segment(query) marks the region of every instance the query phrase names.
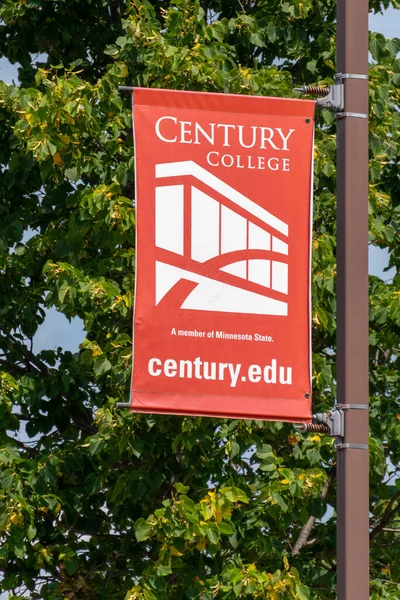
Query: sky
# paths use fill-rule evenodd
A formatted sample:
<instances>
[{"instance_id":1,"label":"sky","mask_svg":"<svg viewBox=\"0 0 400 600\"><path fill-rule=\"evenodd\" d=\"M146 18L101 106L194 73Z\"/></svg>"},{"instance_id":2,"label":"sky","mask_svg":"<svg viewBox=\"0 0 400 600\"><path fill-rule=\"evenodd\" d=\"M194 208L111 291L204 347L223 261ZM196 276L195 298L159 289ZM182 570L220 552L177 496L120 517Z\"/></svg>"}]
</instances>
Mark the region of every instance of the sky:
<instances>
[{"instance_id":1,"label":"sky","mask_svg":"<svg viewBox=\"0 0 400 600\"><path fill-rule=\"evenodd\" d=\"M43 349L48 349L60 346L65 350L76 352L85 335L82 322L78 317L69 322L62 314L53 309L49 309L44 323L39 328L34 339L34 348L37 352ZM400 37L400 11L389 8L384 14L376 15L370 15L370 30L382 33L387 37ZM393 276L391 272L383 272L388 263L388 256L387 252L371 246L369 254L369 268L370 274L378 276L385 280L389 280ZM18 82L16 66L10 65L5 58L0 58L0 79L9 84Z\"/></svg>"}]
</instances>

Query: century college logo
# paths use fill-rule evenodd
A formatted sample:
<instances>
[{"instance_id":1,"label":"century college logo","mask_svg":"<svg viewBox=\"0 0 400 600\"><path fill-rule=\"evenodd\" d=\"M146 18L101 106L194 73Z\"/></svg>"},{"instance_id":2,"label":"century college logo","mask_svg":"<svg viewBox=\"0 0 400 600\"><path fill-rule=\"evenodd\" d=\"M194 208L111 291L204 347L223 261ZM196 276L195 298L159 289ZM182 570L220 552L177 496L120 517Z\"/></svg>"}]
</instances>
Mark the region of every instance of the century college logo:
<instances>
[{"instance_id":1,"label":"century college logo","mask_svg":"<svg viewBox=\"0 0 400 600\"><path fill-rule=\"evenodd\" d=\"M156 284L156 306L169 295L178 291L178 285L183 284L177 294L178 308L208 311L286 316L288 312L287 296L288 292L288 225L193 161L156 164L156 178L160 181L155 190L155 244L157 248L157 256L155 268Z\"/></svg>"}]
</instances>

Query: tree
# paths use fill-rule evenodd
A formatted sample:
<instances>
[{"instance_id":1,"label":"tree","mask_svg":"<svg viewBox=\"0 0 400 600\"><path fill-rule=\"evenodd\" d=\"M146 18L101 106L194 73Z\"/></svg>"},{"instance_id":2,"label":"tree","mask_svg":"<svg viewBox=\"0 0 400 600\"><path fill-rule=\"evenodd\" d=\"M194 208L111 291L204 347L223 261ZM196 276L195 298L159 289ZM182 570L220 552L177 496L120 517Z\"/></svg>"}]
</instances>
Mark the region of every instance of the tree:
<instances>
[{"instance_id":1,"label":"tree","mask_svg":"<svg viewBox=\"0 0 400 600\"><path fill-rule=\"evenodd\" d=\"M335 596L335 513L327 508L335 505L335 453L331 437L296 434L291 426L279 423L139 415L115 409L116 401L128 401L131 360L131 326L134 285L134 174L130 102L116 90L120 84L276 96L294 96L293 87L308 83L332 84L335 71L335 3L331 0L190 1L106 0L21 1L5 0L0 5L0 53L19 65L19 85L0 84L0 200L1 231L0 320L1 417L0 442L0 567L3 577L0 588L14 598L135 600L252 598L332 600ZM370 243L388 249L396 275L389 282L371 276L370 366L371 370L371 599L400 598L400 476L399 342L400 326L400 173L399 168L400 40L371 33ZM335 122L331 112L320 111L317 118L314 189L315 193L313 260L313 379L315 411L332 408L335 392ZM86 337L76 355L55 347L36 353L34 335L51 306L70 319L78 315L84 322ZM389 0L371 0L372 12L388 7Z\"/></svg>"}]
</instances>

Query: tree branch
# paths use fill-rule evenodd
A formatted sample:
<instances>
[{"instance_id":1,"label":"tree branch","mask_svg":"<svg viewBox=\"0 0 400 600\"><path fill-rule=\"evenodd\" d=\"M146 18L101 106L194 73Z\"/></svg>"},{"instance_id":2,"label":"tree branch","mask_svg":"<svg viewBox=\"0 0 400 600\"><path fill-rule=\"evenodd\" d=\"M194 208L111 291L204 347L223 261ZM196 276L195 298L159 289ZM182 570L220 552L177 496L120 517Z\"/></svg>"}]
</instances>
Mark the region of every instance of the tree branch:
<instances>
[{"instance_id":1,"label":"tree branch","mask_svg":"<svg viewBox=\"0 0 400 600\"><path fill-rule=\"evenodd\" d=\"M30 447L29 445L9 436L7 436L10 441L14 442L17 446L19 448L24 451L25 451L29 452L30 458L33 458L37 453L37 449L34 447Z\"/></svg>"},{"instance_id":2,"label":"tree branch","mask_svg":"<svg viewBox=\"0 0 400 600\"><path fill-rule=\"evenodd\" d=\"M400 499L400 490L393 495L393 496L388 504L382 517L379 523L371 530L370 537L371 541L376 538L379 533L389 524L391 520L400 509L400 504L394 510L392 508L395 502Z\"/></svg>"},{"instance_id":3,"label":"tree branch","mask_svg":"<svg viewBox=\"0 0 400 600\"><path fill-rule=\"evenodd\" d=\"M24 375L29 372L33 372L25 366L26 367L23 367L15 363L11 364L8 360L0 359L0 366L6 367L10 374L14 373Z\"/></svg>"},{"instance_id":4,"label":"tree branch","mask_svg":"<svg viewBox=\"0 0 400 600\"><path fill-rule=\"evenodd\" d=\"M13 335L1 326L0 325L0 330L7 339L20 351L23 356L25 360L25 364L27 368L34 366L39 373L46 376L50 376L51 372L47 365L43 362L32 352L23 344L16 339Z\"/></svg>"},{"instance_id":5,"label":"tree branch","mask_svg":"<svg viewBox=\"0 0 400 600\"><path fill-rule=\"evenodd\" d=\"M13 371L24 375L27 371L34 372L37 376L51 377L53 373L48 366L23 344L16 339L13 335L2 326L0 326L0 331L9 342L22 354L24 367L15 363L11 364L6 360L1 359L0 363L9 368L11 372ZM86 422L81 419L75 419L72 422L72 426L93 436L98 430L92 426L93 418L91 414L86 416L90 418L90 423ZM68 402L68 398L65 394L61 393L60 394L64 401ZM24 417L18 415L20 419Z\"/></svg>"},{"instance_id":6,"label":"tree branch","mask_svg":"<svg viewBox=\"0 0 400 600\"><path fill-rule=\"evenodd\" d=\"M97 428L94 427L88 424L81 421L79 421L75 419L75 420L71 422L72 427L79 430L89 434L90 435L95 435L97 432Z\"/></svg>"},{"instance_id":7,"label":"tree branch","mask_svg":"<svg viewBox=\"0 0 400 600\"><path fill-rule=\"evenodd\" d=\"M297 556L300 552L301 548L305 546L315 542L315 539L308 543L308 539L315 524L316 518L315 516L310 516L305 524L302 528L298 538L293 548L292 552L292 556ZM328 492L332 476L329 476L326 481L319 498L323 501L325 500Z\"/></svg>"}]
</instances>

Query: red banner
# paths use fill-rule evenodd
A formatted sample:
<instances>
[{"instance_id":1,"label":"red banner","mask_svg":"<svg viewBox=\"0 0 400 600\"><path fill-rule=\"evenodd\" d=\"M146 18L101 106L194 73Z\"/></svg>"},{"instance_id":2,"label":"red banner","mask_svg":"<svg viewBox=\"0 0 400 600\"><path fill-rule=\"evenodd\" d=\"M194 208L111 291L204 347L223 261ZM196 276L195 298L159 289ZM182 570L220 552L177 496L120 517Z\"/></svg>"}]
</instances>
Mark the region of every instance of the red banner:
<instances>
[{"instance_id":1,"label":"red banner","mask_svg":"<svg viewBox=\"0 0 400 600\"><path fill-rule=\"evenodd\" d=\"M132 410L142 412L262 419L298 422L311 419L310 332L310 259L312 168L315 101L148 89L134 89L134 117L137 199L137 249Z\"/></svg>"}]
</instances>

